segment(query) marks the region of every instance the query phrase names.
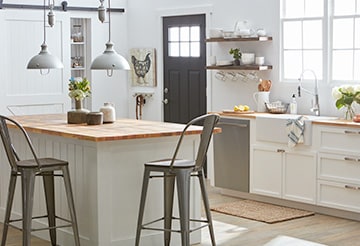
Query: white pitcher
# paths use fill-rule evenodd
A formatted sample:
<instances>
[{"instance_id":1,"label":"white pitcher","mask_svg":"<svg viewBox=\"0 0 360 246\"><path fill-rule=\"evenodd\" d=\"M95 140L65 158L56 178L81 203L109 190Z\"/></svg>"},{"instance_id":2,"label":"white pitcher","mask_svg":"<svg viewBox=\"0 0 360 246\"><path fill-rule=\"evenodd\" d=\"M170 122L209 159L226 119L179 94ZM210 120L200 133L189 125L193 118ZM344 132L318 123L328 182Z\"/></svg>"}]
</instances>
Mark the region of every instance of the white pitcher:
<instances>
[{"instance_id":1,"label":"white pitcher","mask_svg":"<svg viewBox=\"0 0 360 246\"><path fill-rule=\"evenodd\" d=\"M260 92L255 92L253 95L254 100L256 103L257 108L257 112L264 112L268 111L266 109L265 103L269 103L269 97L270 91L258 91Z\"/></svg>"}]
</instances>

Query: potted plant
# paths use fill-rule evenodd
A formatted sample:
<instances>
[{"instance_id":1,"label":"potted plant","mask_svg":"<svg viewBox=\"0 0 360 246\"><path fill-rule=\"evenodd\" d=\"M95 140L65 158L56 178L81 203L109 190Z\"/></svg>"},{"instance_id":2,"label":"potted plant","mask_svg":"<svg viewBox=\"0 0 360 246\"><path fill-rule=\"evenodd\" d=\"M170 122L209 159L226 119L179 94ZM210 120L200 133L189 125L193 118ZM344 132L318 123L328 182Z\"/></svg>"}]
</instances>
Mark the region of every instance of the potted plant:
<instances>
[{"instance_id":1,"label":"potted plant","mask_svg":"<svg viewBox=\"0 0 360 246\"><path fill-rule=\"evenodd\" d=\"M77 78L71 77L69 80L69 94L68 94L70 98L74 98L75 100L76 109L81 109L82 107L82 100L85 98L91 96L90 83L86 78Z\"/></svg>"},{"instance_id":2,"label":"potted plant","mask_svg":"<svg viewBox=\"0 0 360 246\"><path fill-rule=\"evenodd\" d=\"M239 66L240 65L240 61L242 54L239 48L231 48L229 52L229 54L231 54L233 56L234 60L234 64L235 66Z\"/></svg>"}]
</instances>

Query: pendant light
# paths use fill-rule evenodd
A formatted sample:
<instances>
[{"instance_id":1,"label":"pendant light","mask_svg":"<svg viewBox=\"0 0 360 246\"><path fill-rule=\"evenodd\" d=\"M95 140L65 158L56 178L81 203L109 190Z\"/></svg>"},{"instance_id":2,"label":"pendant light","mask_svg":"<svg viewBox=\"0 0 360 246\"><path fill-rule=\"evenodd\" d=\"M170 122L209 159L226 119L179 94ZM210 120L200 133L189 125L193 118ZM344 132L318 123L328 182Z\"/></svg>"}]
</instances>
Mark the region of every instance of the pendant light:
<instances>
[{"instance_id":1,"label":"pendant light","mask_svg":"<svg viewBox=\"0 0 360 246\"><path fill-rule=\"evenodd\" d=\"M31 58L27 66L27 69L40 69L40 73L43 75L50 73L50 69L58 69L63 68L63 65L59 58L55 56L51 55L47 48L46 39L46 5L46 0L44 0L44 24L43 28L44 40L42 45L41 46L41 50L39 54ZM48 22L51 27L54 25L55 21L55 17L53 11L54 4L54 0L53 0L53 4L49 4L50 10L50 11L48 15Z\"/></svg>"},{"instance_id":2,"label":"pendant light","mask_svg":"<svg viewBox=\"0 0 360 246\"><path fill-rule=\"evenodd\" d=\"M117 53L114 49L113 47L114 45L111 41L111 15L110 0L108 0L108 13L109 19L108 23L109 29L109 37L108 42L104 45L106 45L106 48L104 52L93 60L91 67L92 70L107 70L107 74L110 78L113 74L113 70L130 70L130 68L129 64L125 58ZM105 19L105 9L103 5L104 0L100 0L101 5L99 6L98 11L98 16L99 20L103 23Z\"/></svg>"}]
</instances>

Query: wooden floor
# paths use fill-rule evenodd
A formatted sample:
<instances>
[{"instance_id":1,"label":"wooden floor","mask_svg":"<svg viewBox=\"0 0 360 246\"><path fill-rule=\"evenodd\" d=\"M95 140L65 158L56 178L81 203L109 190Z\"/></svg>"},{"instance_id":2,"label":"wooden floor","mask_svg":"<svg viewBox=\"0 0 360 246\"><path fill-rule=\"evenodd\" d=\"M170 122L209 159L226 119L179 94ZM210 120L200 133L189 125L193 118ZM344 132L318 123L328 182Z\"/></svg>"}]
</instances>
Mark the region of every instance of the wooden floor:
<instances>
[{"instance_id":1,"label":"wooden floor","mask_svg":"<svg viewBox=\"0 0 360 246\"><path fill-rule=\"evenodd\" d=\"M212 214L214 223L217 245L228 246L260 246L265 244L277 236L284 235L331 246L353 246L360 245L360 222L317 214L316 215L274 224L269 224L213 212ZM208 188L210 203L215 205L238 200L237 198L230 197L221 195L218 189L214 188ZM6 246L21 246L21 232L15 229L10 228ZM208 231L205 227L202 232L202 243L196 246L209 246L210 244ZM37 246L47 246L51 243L33 237L32 245ZM1 231L2 234L2 225L0 225Z\"/></svg>"},{"instance_id":2,"label":"wooden floor","mask_svg":"<svg viewBox=\"0 0 360 246\"><path fill-rule=\"evenodd\" d=\"M277 236L284 235L331 246L360 246L360 222L317 214L311 216L273 224L269 224L214 212L211 213L214 221L215 233L217 245L230 246L259 246L265 244ZM218 189L214 188L208 188L210 204L215 205L235 201L240 199L221 195ZM204 246L210 245L209 238L208 230L203 230L202 234L203 242L199 245Z\"/></svg>"}]
</instances>

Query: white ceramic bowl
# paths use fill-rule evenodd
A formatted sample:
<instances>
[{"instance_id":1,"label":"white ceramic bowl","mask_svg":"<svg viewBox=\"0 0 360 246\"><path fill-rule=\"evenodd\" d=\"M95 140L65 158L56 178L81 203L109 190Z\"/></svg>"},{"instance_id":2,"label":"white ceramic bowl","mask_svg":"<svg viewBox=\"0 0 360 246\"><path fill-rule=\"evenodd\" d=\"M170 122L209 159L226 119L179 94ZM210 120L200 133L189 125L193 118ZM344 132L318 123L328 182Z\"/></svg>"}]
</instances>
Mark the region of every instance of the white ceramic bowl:
<instances>
[{"instance_id":1,"label":"white ceramic bowl","mask_svg":"<svg viewBox=\"0 0 360 246\"><path fill-rule=\"evenodd\" d=\"M224 34L222 29L218 28L213 28L215 29L211 29L210 28L209 33L210 38L220 38L224 37Z\"/></svg>"},{"instance_id":2,"label":"white ceramic bowl","mask_svg":"<svg viewBox=\"0 0 360 246\"><path fill-rule=\"evenodd\" d=\"M244 65L247 65L254 64L255 60L255 54L253 53L242 53L242 55L241 60Z\"/></svg>"},{"instance_id":3,"label":"white ceramic bowl","mask_svg":"<svg viewBox=\"0 0 360 246\"><path fill-rule=\"evenodd\" d=\"M234 32L232 31L224 31L224 38L230 38L234 37Z\"/></svg>"}]
</instances>

